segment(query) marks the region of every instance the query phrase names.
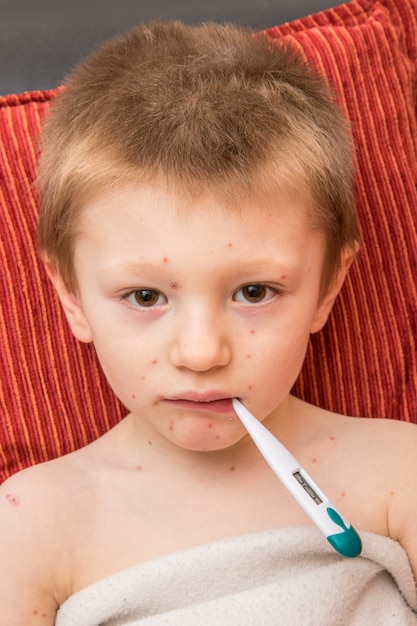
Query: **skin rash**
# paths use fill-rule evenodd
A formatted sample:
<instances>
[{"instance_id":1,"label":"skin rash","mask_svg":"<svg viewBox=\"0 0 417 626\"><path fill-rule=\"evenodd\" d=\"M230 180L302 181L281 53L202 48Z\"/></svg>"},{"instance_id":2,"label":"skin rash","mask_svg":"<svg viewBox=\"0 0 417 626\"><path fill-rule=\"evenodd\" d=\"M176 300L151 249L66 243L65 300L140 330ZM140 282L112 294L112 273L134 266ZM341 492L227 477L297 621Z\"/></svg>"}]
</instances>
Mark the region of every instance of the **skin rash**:
<instances>
[{"instance_id":1,"label":"skin rash","mask_svg":"<svg viewBox=\"0 0 417 626\"><path fill-rule=\"evenodd\" d=\"M244 431L238 420L222 419L233 415L231 404L216 419L216 428L208 433L202 403L191 402L186 411L180 401L191 390L203 394L210 390L211 399L238 397L262 420L274 414L277 420L302 364L309 336L325 322L328 306L317 303L324 252L323 236L310 227L307 210L295 201L287 201L273 213L250 203L239 211L225 206L209 195L187 202L159 188L132 186L103 199L98 197L83 210L82 230L87 236L81 237L76 247L75 263L79 292L72 302L79 316L70 320L75 334L83 341L93 341L106 375L117 394L134 415L141 414L141 428L177 446L192 450L207 450L230 446L239 441ZM277 386L276 370L284 373ZM98 231L93 224L102 224Z\"/></svg>"}]
</instances>

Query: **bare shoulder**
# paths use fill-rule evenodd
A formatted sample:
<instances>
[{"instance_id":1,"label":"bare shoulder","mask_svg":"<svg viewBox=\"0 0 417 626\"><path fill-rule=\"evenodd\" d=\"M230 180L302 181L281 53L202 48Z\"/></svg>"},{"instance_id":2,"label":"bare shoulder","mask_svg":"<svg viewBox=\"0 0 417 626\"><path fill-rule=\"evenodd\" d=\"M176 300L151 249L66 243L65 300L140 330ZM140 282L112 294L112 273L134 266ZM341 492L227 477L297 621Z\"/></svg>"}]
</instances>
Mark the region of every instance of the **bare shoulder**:
<instances>
[{"instance_id":1,"label":"bare shoulder","mask_svg":"<svg viewBox=\"0 0 417 626\"><path fill-rule=\"evenodd\" d=\"M400 501L405 494L412 486L409 479L411 475L417 476L417 425L398 420L371 418L358 418L335 416L335 431L339 433L341 440L346 442L346 451L349 451L349 457L353 458L358 469L372 471L385 484L387 493Z\"/></svg>"},{"instance_id":2,"label":"bare shoulder","mask_svg":"<svg viewBox=\"0 0 417 626\"><path fill-rule=\"evenodd\" d=\"M400 481L403 485L403 477L407 475L410 470L417 469L417 425L398 420L371 418L344 418L343 428L349 429L354 443L357 447L358 452L374 464L378 465L380 473L384 476L384 480Z\"/></svg>"},{"instance_id":3,"label":"bare shoulder","mask_svg":"<svg viewBox=\"0 0 417 626\"><path fill-rule=\"evenodd\" d=\"M378 459L386 481L389 486L389 494L387 510L389 535L394 539L400 542L407 552L417 581L417 496L415 486L417 475L417 425L393 420L377 420L379 433L379 448Z\"/></svg>"},{"instance_id":4,"label":"bare shoulder","mask_svg":"<svg viewBox=\"0 0 417 626\"><path fill-rule=\"evenodd\" d=\"M347 507L351 519L356 521L358 528L388 536L400 542L409 554L417 572L417 498L415 490L415 483L417 476L417 425L399 420L371 418L361 418L342 416L307 404L306 411L307 422L315 427L311 436L314 447L318 452L314 454L316 464L310 469L320 471L319 463L320 455L328 461L323 466L327 472L325 478L330 484L332 496L336 498L341 506ZM330 466L332 471L328 472Z\"/></svg>"},{"instance_id":5,"label":"bare shoulder","mask_svg":"<svg viewBox=\"0 0 417 626\"><path fill-rule=\"evenodd\" d=\"M361 418L343 417L343 426L352 429L352 433L360 445L362 440L368 444L371 438L377 445L373 445L373 453L384 455L387 453L395 456L398 451L395 447L395 445L405 446L406 449L411 448L416 445L417 437L417 425L399 420L392 419L370 418Z\"/></svg>"},{"instance_id":6,"label":"bare shoulder","mask_svg":"<svg viewBox=\"0 0 417 626\"><path fill-rule=\"evenodd\" d=\"M417 424L408 423L400 420L375 418L353 417L337 414L312 405L303 403L304 411L304 420L319 438L326 438L343 447L349 455L361 457L366 462L376 462L380 459L390 459L389 465L385 464L379 469L391 474L394 468L402 472L406 464L417 463L416 447L417 443Z\"/></svg>"},{"instance_id":7,"label":"bare shoulder","mask_svg":"<svg viewBox=\"0 0 417 626\"><path fill-rule=\"evenodd\" d=\"M0 601L2 620L10 626L29 626L40 622L46 626L54 624L56 612L63 598L71 592L66 589L67 581L65 572L70 572L71 554L67 520L71 517L71 511L66 504L65 491L68 477L67 472L68 464L57 460L27 469L11 477L0 486L0 578L2 582L0 586Z\"/></svg>"},{"instance_id":8,"label":"bare shoulder","mask_svg":"<svg viewBox=\"0 0 417 626\"><path fill-rule=\"evenodd\" d=\"M361 471L363 484L366 485L368 476L372 487L384 500L386 534L401 544L407 553L417 581L417 495L415 487L417 476L417 425L398 420L357 418L347 418L342 427L350 429L351 444L356 447L357 471ZM374 494L368 494L371 501Z\"/></svg>"}]
</instances>

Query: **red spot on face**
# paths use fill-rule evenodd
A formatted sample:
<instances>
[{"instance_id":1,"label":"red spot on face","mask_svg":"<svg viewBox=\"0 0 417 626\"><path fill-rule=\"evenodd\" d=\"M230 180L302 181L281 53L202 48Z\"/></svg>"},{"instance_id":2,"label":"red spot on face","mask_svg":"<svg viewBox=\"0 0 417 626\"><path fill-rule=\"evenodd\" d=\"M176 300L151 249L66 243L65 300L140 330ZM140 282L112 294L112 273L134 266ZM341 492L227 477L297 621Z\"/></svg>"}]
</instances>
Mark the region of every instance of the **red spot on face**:
<instances>
[{"instance_id":1,"label":"red spot on face","mask_svg":"<svg viewBox=\"0 0 417 626\"><path fill-rule=\"evenodd\" d=\"M251 329L250 332L250 334L254 334L257 332L253 329Z\"/></svg>"},{"instance_id":2,"label":"red spot on face","mask_svg":"<svg viewBox=\"0 0 417 626\"><path fill-rule=\"evenodd\" d=\"M329 438L332 442L333 440L334 442L335 438L334 436L330 436Z\"/></svg>"},{"instance_id":3,"label":"red spot on face","mask_svg":"<svg viewBox=\"0 0 417 626\"><path fill-rule=\"evenodd\" d=\"M158 362L158 360L156 359L154 359L150 362L154 365L156 365Z\"/></svg>"},{"instance_id":4,"label":"red spot on face","mask_svg":"<svg viewBox=\"0 0 417 626\"><path fill-rule=\"evenodd\" d=\"M230 248L228 249L233 248L233 243L231 242L230 241L227 245L227 247Z\"/></svg>"},{"instance_id":5,"label":"red spot on face","mask_svg":"<svg viewBox=\"0 0 417 626\"><path fill-rule=\"evenodd\" d=\"M213 428L213 424L212 423L208 423L208 425L207 425L209 429L212 429Z\"/></svg>"},{"instance_id":6,"label":"red spot on face","mask_svg":"<svg viewBox=\"0 0 417 626\"><path fill-rule=\"evenodd\" d=\"M313 463L316 463L317 461L316 457L315 459L314 457L312 460Z\"/></svg>"},{"instance_id":7,"label":"red spot on face","mask_svg":"<svg viewBox=\"0 0 417 626\"><path fill-rule=\"evenodd\" d=\"M131 397L133 397L131 398L135 400L136 399L136 395L134 393Z\"/></svg>"},{"instance_id":8,"label":"red spot on face","mask_svg":"<svg viewBox=\"0 0 417 626\"><path fill-rule=\"evenodd\" d=\"M343 491L341 494L342 497L345 497L346 495L345 491L344 493Z\"/></svg>"},{"instance_id":9,"label":"red spot on face","mask_svg":"<svg viewBox=\"0 0 417 626\"><path fill-rule=\"evenodd\" d=\"M168 263L169 262L169 258L168 257L164 257L163 260L164 263Z\"/></svg>"},{"instance_id":10,"label":"red spot on face","mask_svg":"<svg viewBox=\"0 0 417 626\"><path fill-rule=\"evenodd\" d=\"M5 495L5 497L8 502L14 506L18 506L20 503L20 501L17 495L9 493Z\"/></svg>"},{"instance_id":11,"label":"red spot on face","mask_svg":"<svg viewBox=\"0 0 417 626\"><path fill-rule=\"evenodd\" d=\"M168 427L170 431L173 431L174 429L174 424L173 420L170 420L169 425L169 427Z\"/></svg>"},{"instance_id":12,"label":"red spot on face","mask_svg":"<svg viewBox=\"0 0 417 626\"><path fill-rule=\"evenodd\" d=\"M247 354L246 357L246 359L251 359L251 354Z\"/></svg>"},{"instance_id":13,"label":"red spot on face","mask_svg":"<svg viewBox=\"0 0 417 626\"><path fill-rule=\"evenodd\" d=\"M152 404L153 406L157 406L159 404L159 400L155 400Z\"/></svg>"},{"instance_id":14,"label":"red spot on face","mask_svg":"<svg viewBox=\"0 0 417 626\"><path fill-rule=\"evenodd\" d=\"M138 465L136 468L137 471L140 471L144 468L140 465Z\"/></svg>"},{"instance_id":15,"label":"red spot on face","mask_svg":"<svg viewBox=\"0 0 417 626\"><path fill-rule=\"evenodd\" d=\"M235 471L236 467L235 469L235 466L231 466L230 469L231 472Z\"/></svg>"},{"instance_id":16,"label":"red spot on face","mask_svg":"<svg viewBox=\"0 0 417 626\"><path fill-rule=\"evenodd\" d=\"M252 385L248 385L247 389L250 390L254 389L253 388L253 386Z\"/></svg>"},{"instance_id":17,"label":"red spot on face","mask_svg":"<svg viewBox=\"0 0 417 626\"><path fill-rule=\"evenodd\" d=\"M217 441L218 440L220 439L220 435L217 434L216 437Z\"/></svg>"},{"instance_id":18,"label":"red spot on face","mask_svg":"<svg viewBox=\"0 0 417 626\"><path fill-rule=\"evenodd\" d=\"M390 495L393 496L395 495L395 492L394 491L390 491Z\"/></svg>"},{"instance_id":19,"label":"red spot on face","mask_svg":"<svg viewBox=\"0 0 417 626\"><path fill-rule=\"evenodd\" d=\"M178 288L178 283L176 281L172 281L170 284L170 287L175 290L176 289Z\"/></svg>"},{"instance_id":20,"label":"red spot on face","mask_svg":"<svg viewBox=\"0 0 417 626\"><path fill-rule=\"evenodd\" d=\"M287 275L286 274L282 274L280 278L280 280L281 280L283 281L287 279Z\"/></svg>"}]
</instances>

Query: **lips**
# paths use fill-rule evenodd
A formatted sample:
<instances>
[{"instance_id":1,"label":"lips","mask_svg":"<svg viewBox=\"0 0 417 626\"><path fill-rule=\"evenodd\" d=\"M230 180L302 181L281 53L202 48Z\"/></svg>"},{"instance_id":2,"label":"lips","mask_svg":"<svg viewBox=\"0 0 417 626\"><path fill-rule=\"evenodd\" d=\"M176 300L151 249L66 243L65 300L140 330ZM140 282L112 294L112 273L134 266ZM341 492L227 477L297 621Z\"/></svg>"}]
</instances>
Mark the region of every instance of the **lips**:
<instances>
[{"instance_id":1,"label":"lips","mask_svg":"<svg viewBox=\"0 0 417 626\"><path fill-rule=\"evenodd\" d=\"M199 412L202 411L206 412L223 413L233 413L232 397L212 392L202 393L187 392L189 393L180 394L172 398L165 398L164 401L179 408L188 409Z\"/></svg>"}]
</instances>

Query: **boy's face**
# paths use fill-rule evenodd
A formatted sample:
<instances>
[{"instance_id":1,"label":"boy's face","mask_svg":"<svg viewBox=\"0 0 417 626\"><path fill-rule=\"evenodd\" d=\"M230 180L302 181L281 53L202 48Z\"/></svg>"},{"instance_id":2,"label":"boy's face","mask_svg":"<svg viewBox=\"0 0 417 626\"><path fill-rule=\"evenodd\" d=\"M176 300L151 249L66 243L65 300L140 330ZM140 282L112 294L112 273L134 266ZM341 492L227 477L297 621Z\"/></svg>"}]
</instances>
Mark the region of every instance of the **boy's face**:
<instances>
[{"instance_id":1,"label":"boy's face","mask_svg":"<svg viewBox=\"0 0 417 626\"><path fill-rule=\"evenodd\" d=\"M239 211L223 205L209 195L192 200L171 195L160 187L133 186L99 197L83 209L81 229L84 234L76 243L75 268L79 289L77 295L67 294L61 284L61 297L74 333L81 341L93 341L106 376L118 396L131 411L148 437L164 438L165 443L192 450L213 450L226 448L238 442L246 433L232 411L231 398L237 397L261 420L282 414L291 389L302 365L309 336L323 325L332 303L318 302L324 253L324 237L311 228L306 209L295 201L277 199L274 211L250 203L242 204Z\"/></svg>"}]
</instances>

